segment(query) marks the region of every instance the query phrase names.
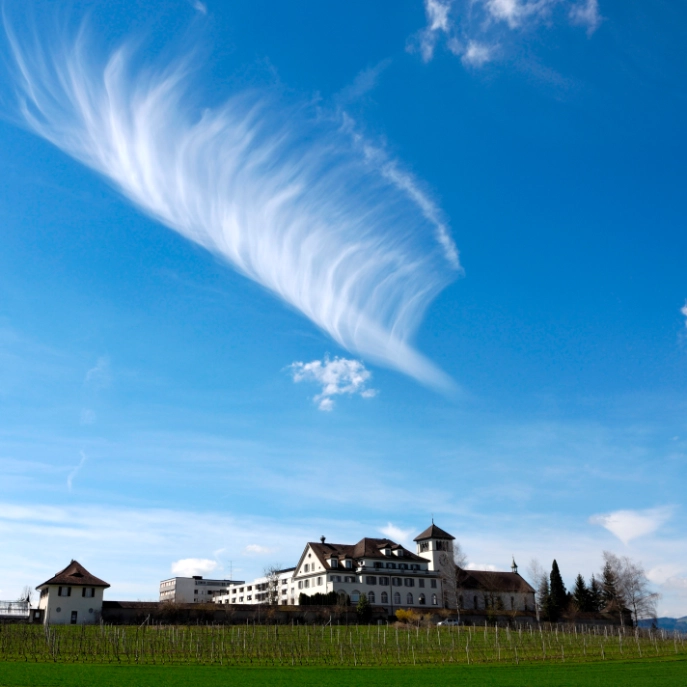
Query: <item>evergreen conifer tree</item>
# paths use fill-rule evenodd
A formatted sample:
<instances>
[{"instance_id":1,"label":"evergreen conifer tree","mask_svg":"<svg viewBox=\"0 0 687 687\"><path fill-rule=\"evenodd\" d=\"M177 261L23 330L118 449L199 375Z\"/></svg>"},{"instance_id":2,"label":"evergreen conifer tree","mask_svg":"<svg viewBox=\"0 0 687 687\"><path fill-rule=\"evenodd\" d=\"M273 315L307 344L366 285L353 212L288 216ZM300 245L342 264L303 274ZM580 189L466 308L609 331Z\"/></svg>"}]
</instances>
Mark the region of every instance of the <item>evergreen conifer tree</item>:
<instances>
[{"instance_id":1,"label":"evergreen conifer tree","mask_svg":"<svg viewBox=\"0 0 687 687\"><path fill-rule=\"evenodd\" d=\"M557 562L554 558L550 575L549 594L549 610L548 615L551 622L557 621L562 613L565 609L567 604L567 592L561 576Z\"/></svg>"},{"instance_id":2,"label":"evergreen conifer tree","mask_svg":"<svg viewBox=\"0 0 687 687\"><path fill-rule=\"evenodd\" d=\"M610 563L606 561L602 573L601 594L602 608L610 611L615 610L618 605L617 577Z\"/></svg>"},{"instance_id":3,"label":"evergreen conifer tree","mask_svg":"<svg viewBox=\"0 0 687 687\"><path fill-rule=\"evenodd\" d=\"M594 575L592 575L591 582L589 588L589 597L590 611L595 612L600 612L603 606L602 591L602 587L596 579Z\"/></svg>"},{"instance_id":4,"label":"evergreen conifer tree","mask_svg":"<svg viewBox=\"0 0 687 687\"><path fill-rule=\"evenodd\" d=\"M368 600L366 594L361 594L358 602L356 607L356 611L359 621L365 623L369 622L371 616L372 610Z\"/></svg>"},{"instance_id":5,"label":"evergreen conifer tree","mask_svg":"<svg viewBox=\"0 0 687 687\"><path fill-rule=\"evenodd\" d=\"M575 581L575 586L572 595L572 599L578 611L583 612L589 612L591 604L590 593L588 588L582 575L579 573Z\"/></svg>"}]
</instances>

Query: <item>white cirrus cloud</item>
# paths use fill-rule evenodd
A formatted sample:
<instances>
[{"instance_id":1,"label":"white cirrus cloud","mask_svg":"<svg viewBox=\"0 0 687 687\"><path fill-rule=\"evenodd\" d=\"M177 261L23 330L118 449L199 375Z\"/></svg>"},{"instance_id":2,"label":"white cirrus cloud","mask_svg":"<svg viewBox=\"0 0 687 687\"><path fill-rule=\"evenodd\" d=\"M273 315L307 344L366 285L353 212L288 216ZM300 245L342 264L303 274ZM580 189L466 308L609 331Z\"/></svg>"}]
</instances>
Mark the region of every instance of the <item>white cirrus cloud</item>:
<instances>
[{"instance_id":1,"label":"white cirrus cloud","mask_svg":"<svg viewBox=\"0 0 687 687\"><path fill-rule=\"evenodd\" d=\"M590 523L604 527L626 545L634 539L653 533L669 520L673 509L666 507L652 509L640 510L620 510L605 514L592 515L589 519Z\"/></svg>"},{"instance_id":2,"label":"white cirrus cloud","mask_svg":"<svg viewBox=\"0 0 687 687\"><path fill-rule=\"evenodd\" d=\"M497 45L508 42L540 25L553 26L560 23L586 28L588 36L592 34L602 22L597 0L424 0L426 26L407 41L407 51L418 52L425 63L431 61L435 54L437 46L443 42L449 51L460 58L464 65L477 68L494 60Z\"/></svg>"},{"instance_id":3,"label":"white cirrus cloud","mask_svg":"<svg viewBox=\"0 0 687 687\"><path fill-rule=\"evenodd\" d=\"M101 59L86 25L75 35L55 34L20 40L9 22L5 21L21 124L106 178L124 196L146 214L212 253L298 310L347 350L437 387L451 387L451 381L412 346L412 338L430 302L460 271L456 250L445 223L421 184L395 160L368 153L359 136L352 139L349 124L308 102L287 102L275 89L233 93L216 107L205 107L190 87L193 58L182 56L162 64L145 60L126 43Z\"/></svg>"},{"instance_id":4,"label":"white cirrus cloud","mask_svg":"<svg viewBox=\"0 0 687 687\"><path fill-rule=\"evenodd\" d=\"M171 572L176 575L182 577L190 577L196 575L205 575L211 573L218 568L218 563L210 559L194 558L189 558L185 559L181 559L171 564Z\"/></svg>"},{"instance_id":5,"label":"white cirrus cloud","mask_svg":"<svg viewBox=\"0 0 687 687\"><path fill-rule=\"evenodd\" d=\"M84 385L99 388L104 388L108 387L111 381L111 375L110 360L106 355L98 359L94 367L90 368L87 372L84 379Z\"/></svg>"},{"instance_id":6,"label":"white cirrus cloud","mask_svg":"<svg viewBox=\"0 0 687 687\"><path fill-rule=\"evenodd\" d=\"M67 479L67 486L69 491L71 492L74 479L78 473L82 468L87 461L87 457L85 453L81 450L80 455L81 457L79 462L69 473Z\"/></svg>"},{"instance_id":7,"label":"white cirrus cloud","mask_svg":"<svg viewBox=\"0 0 687 687\"><path fill-rule=\"evenodd\" d=\"M337 357L332 360L326 355L323 360L317 360L306 363L302 362L295 362L289 366L294 382L310 381L321 386L321 392L312 399L317 403L320 410L331 411L334 406L334 397L341 395L359 395L364 398L373 398L378 392L374 389L368 388L367 385L371 377L370 372L361 361Z\"/></svg>"},{"instance_id":8,"label":"white cirrus cloud","mask_svg":"<svg viewBox=\"0 0 687 687\"><path fill-rule=\"evenodd\" d=\"M687 318L687 301L685 304L680 310L681 313L685 318ZM686 319L685 324L686 328L687 326L687 319Z\"/></svg>"}]
</instances>

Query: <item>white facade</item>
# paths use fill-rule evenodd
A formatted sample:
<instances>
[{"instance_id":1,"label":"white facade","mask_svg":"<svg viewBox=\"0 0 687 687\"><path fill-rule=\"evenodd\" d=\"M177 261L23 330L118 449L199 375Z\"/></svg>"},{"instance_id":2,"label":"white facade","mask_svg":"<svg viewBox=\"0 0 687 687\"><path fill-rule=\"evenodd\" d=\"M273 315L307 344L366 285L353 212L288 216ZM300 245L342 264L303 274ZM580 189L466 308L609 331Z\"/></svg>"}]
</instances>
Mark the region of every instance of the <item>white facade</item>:
<instances>
[{"instance_id":1,"label":"white facade","mask_svg":"<svg viewBox=\"0 0 687 687\"><path fill-rule=\"evenodd\" d=\"M88 624L98 622L102 610L104 589L96 587L84 587L65 585L42 585L38 608L45 611L44 618L44 624Z\"/></svg>"},{"instance_id":2,"label":"white facade","mask_svg":"<svg viewBox=\"0 0 687 687\"><path fill-rule=\"evenodd\" d=\"M92 575L76 561L72 560L70 564L51 579L36 587L40 593L38 608L44 611L44 616L43 620L45 624L88 624L98 622L102 611L104 590L109 584Z\"/></svg>"},{"instance_id":3,"label":"white facade","mask_svg":"<svg viewBox=\"0 0 687 687\"><path fill-rule=\"evenodd\" d=\"M391 614L399 608L438 609L442 604L442 581L438 572L432 569L430 561L410 552L403 547L389 540L366 538L354 545L327 544L324 540L320 543L308 543L296 568L294 576L296 602L301 593L308 596L333 592L349 596L351 604L356 604L361 595L365 595L372 606L386 606Z\"/></svg>"},{"instance_id":4,"label":"white facade","mask_svg":"<svg viewBox=\"0 0 687 687\"><path fill-rule=\"evenodd\" d=\"M228 589L215 597L215 603L222 604L267 604L294 605L293 567L277 571L271 576L262 576L248 583L242 582L236 582L230 585Z\"/></svg>"},{"instance_id":5,"label":"white facade","mask_svg":"<svg viewBox=\"0 0 687 687\"><path fill-rule=\"evenodd\" d=\"M236 581L228 580L204 579L201 575L191 577L177 577L161 581L159 590L160 594L159 598L160 602L183 603L213 603L216 596L226 593L231 585L244 583Z\"/></svg>"}]
</instances>

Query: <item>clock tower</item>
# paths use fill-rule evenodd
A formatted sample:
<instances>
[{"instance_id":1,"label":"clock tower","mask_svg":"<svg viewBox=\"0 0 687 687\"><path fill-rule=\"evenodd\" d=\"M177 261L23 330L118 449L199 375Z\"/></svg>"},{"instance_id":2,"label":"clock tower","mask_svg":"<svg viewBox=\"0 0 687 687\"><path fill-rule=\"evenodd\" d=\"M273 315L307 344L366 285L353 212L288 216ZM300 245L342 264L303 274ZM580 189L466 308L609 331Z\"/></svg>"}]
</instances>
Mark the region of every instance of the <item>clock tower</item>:
<instances>
[{"instance_id":1,"label":"clock tower","mask_svg":"<svg viewBox=\"0 0 687 687\"><path fill-rule=\"evenodd\" d=\"M429 569L439 573L442 583L444 602L444 606L455 609L457 604L456 591L456 566L454 561L453 536L435 525L433 521L431 525L414 539L417 544L417 554L429 562Z\"/></svg>"}]
</instances>

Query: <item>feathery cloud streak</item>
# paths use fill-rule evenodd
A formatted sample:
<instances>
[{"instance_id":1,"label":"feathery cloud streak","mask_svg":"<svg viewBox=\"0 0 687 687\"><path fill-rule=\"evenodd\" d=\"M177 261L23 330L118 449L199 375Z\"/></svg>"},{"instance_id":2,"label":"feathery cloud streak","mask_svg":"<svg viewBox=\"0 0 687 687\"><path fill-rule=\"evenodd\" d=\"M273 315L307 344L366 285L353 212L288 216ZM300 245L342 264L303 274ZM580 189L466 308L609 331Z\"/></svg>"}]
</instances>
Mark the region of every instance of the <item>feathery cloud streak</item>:
<instances>
[{"instance_id":1,"label":"feathery cloud streak","mask_svg":"<svg viewBox=\"0 0 687 687\"><path fill-rule=\"evenodd\" d=\"M255 91L236 93L215 109L201 108L188 87L191 60L182 58L165 65L134 65L133 51L125 44L100 62L83 26L76 36L60 41L20 41L6 21L5 26L14 63L16 87L23 124L71 156L106 177L127 198L151 217L214 253L300 311L346 349L434 386L451 386L447 377L411 346L411 339L429 303L454 277L460 268L456 248L434 203L401 165L351 136L350 122L328 118L307 104L287 104L275 92Z\"/></svg>"}]
</instances>

